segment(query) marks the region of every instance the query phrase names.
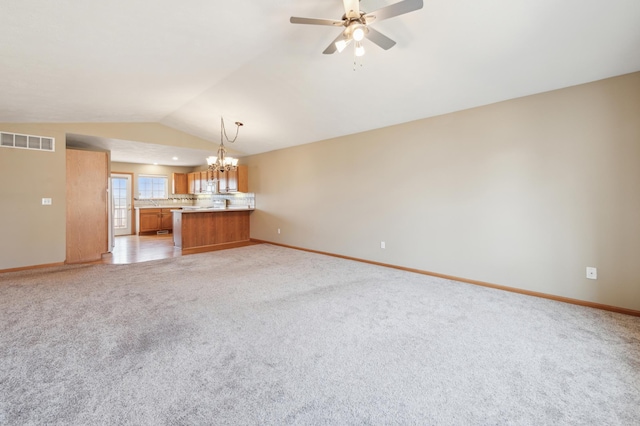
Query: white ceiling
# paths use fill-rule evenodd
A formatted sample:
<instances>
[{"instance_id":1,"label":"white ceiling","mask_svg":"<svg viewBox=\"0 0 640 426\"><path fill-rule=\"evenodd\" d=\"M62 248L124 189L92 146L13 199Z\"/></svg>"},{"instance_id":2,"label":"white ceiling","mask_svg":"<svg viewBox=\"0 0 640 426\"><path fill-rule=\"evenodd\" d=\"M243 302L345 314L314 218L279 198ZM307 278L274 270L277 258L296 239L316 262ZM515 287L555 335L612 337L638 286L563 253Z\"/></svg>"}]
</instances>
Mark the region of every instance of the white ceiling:
<instances>
[{"instance_id":1,"label":"white ceiling","mask_svg":"<svg viewBox=\"0 0 640 426\"><path fill-rule=\"evenodd\" d=\"M426 0L422 10L374 23L373 27L398 42L387 52L365 40L366 54L354 70L352 49L332 56L321 53L338 34L339 28L289 24L289 16L340 19L344 12L341 0L114 0L99 2L76 0L2 0L0 7L0 122L157 122L218 143L221 115L231 130L234 121L245 122L234 149L246 155L317 141L606 78L640 70L640 0ZM361 10L370 11L392 4L396 0L361 0ZM126 156L127 143L115 143L123 152L113 154Z\"/></svg>"}]
</instances>

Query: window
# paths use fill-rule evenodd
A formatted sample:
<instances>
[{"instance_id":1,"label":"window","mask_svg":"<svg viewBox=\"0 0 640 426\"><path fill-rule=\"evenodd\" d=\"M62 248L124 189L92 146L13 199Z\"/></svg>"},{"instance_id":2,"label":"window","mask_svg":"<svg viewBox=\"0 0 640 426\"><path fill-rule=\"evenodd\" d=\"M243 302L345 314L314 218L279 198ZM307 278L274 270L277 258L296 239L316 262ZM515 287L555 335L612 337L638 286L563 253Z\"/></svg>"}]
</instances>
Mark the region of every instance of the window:
<instances>
[{"instance_id":1,"label":"window","mask_svg":"<svg viewBox=\"0 0 640 426\"><path fill-rule=\"evenodd\" d=\"M168 176L139 175L138 180L138 189L139 199L168 199Z\"/></svg>"}]
</instances>

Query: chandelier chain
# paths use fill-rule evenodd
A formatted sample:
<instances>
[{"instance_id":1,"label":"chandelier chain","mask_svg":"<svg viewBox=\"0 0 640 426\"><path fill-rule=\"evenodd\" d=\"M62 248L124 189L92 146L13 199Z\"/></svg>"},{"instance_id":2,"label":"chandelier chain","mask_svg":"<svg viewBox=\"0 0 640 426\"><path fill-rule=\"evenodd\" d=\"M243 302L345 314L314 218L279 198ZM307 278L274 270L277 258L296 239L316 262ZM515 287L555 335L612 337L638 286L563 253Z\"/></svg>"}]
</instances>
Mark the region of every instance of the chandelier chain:
<instances>
[{"instance_id":1,"label":"chandelier chain","mask_svg":"<svg viewBox=\"0 0 640 426\"><path fill-rule=\"evenodd\" d=\"M223 117L221 117L221 144L223 144L223 134L228 143L234 143L238 136L239 130L240 125L236 125L236 133L233 139L231 141L227 135L226 130L224 123Z\"/></svg>"},{"instance_id":2,"label":"chandelier chain","mask_svg":"<svg viewBox=\"0 0 640 426\"><path fill-rule=\"evenodd\" d=\"M234 143L238 136L239 132L239 127L244 124L240 122L236 122L236 133L233 139L229 139L228 135L227 135L223 117L221 117L220 142L217 152L217 157L211 156L207 157L208 170L223 173L226 171L233 171L237 170L238 159L231 157L227 157L224 142L225 138L230 143ZM213 179L209 182L213 183L217 179Z\"/></svg>"}]
</instances>

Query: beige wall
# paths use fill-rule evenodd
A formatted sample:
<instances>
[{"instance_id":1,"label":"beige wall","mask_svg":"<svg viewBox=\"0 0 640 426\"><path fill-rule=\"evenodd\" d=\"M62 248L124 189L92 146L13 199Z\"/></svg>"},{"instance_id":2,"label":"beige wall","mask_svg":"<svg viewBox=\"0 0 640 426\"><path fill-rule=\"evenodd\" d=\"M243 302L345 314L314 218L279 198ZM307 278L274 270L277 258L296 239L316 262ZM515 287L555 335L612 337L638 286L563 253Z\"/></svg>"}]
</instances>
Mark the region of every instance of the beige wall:
<instances>
[{"instance_id":1,"label":"beige wall","mask_svg":"<svg viewBox=\"0 0 640 426\"><path fill-rule=\"evenodd\" d=\"M640 277L637 264L640 257L640 72L629 75L363 133L248 157L250 184L258 210L252 214L251 233L254 238L582 300L640 310ZM586 266L598 267L598 281L585 279ZM380 241L386 241L386 249L380 249Z\"/></svg>"},{"instance_id":2,"label":"beige wall","mask_svg":"<svg viewBox=\"0 0 640 426\"><path fill-rule=\"evenodd\" d=\"M640 72L629 75L350 136L249 157L250 190L256 193L257 211L252 214L252 237L314 249L589 301L640 310L640 281L636 267L640 254ZM1 131L56 137L56 153L0 148L0 270L65 261L65 133L74 133L196 148L210 147L210 143L155 123L50 124L0 123ZM586 265L598 267L598 281L584 279ZM42 197L53 198L53 206L40 206ZM386 250L380 250L380 240L387 242Z\"/></svg>"},{"instance_id":3,"label":"beige wall","mask_svg":"<svg viewBox=\"0 0 640 426\"><path fill-rule=\"evenodd\" d=\"M55 138L56 148L55 152L46 152L7 148L0 148L0 237L3 241L0 245L0 270L24 266L62 262L65 258L66 248L66 208L65 204L66 184L65 132L55 125L23 124L17 125L0 123L0 131L28 134ZM52 198L52 206L41 206L41 198Z\"/></svg>"},{"instance_id":4,"label":"beige wall","mask_svg":"<svg viewBox=\"0 0 640 426\"><path fill-rule=\"evenodd\" d=\"M52 123L42 124L20 123L0 123L0 131L55 137L56 152L44 152L0 147L0 234L2 241L0 245L0 270L30 266L64 262L66 238L66 181L65 137L67 133L71 133L143 142L181 146L196 149L210 149L212 143L155 123ZM52 198L52 206L42 206L40 200L45 197Z\"/></svg>"}]
</instances>

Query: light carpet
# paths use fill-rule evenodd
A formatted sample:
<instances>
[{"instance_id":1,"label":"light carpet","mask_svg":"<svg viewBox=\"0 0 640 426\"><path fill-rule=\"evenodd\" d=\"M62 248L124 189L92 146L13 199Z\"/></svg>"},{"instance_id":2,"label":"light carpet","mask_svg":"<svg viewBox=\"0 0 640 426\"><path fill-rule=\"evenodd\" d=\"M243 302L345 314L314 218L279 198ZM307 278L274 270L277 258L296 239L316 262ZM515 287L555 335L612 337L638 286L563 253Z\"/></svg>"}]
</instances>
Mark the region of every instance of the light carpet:
<instances>
[{"instance_id":1,"label":"light carpet","mask_svg":"<svg viewBox=\"0 0 640 426\"><path fill-rule=\"evenodd\" d=\"M560 424L637 425L640 421L640 318L582 307L331 257L266 244L130 265L82 265L0 274L0 424L49 424L80 425L103 424L170 425L226 424L418 424L447 425L490 424Z\"/></svg>"}]
</instances>

